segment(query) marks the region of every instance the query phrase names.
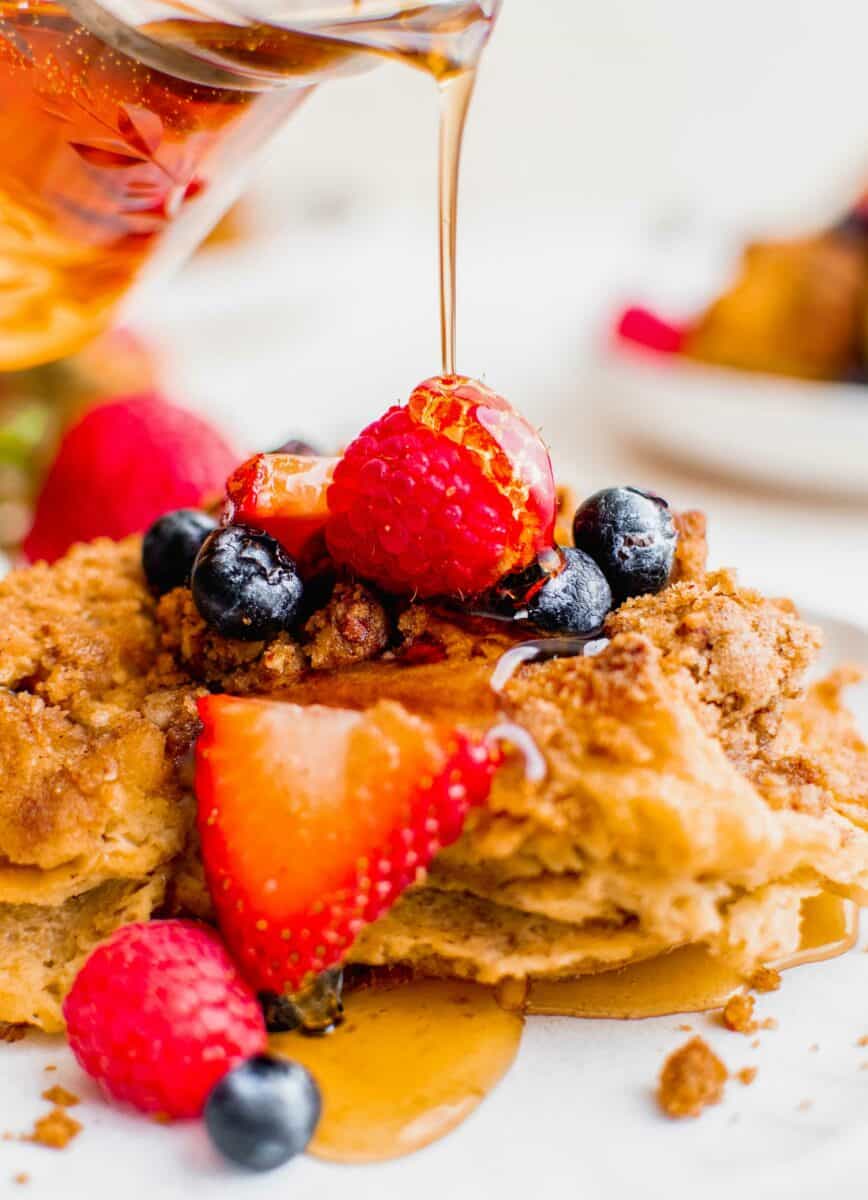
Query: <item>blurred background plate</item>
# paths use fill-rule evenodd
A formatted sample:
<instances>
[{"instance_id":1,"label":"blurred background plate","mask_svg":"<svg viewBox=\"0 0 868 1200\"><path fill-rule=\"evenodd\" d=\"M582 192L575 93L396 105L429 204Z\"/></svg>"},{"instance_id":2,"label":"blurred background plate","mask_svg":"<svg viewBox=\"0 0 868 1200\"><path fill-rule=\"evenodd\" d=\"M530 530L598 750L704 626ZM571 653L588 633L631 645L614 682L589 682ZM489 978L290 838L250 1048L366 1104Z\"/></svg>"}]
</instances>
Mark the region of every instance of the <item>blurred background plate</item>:
<instances>
[{"instance_id":1,"label":"blurred background plate","mask_svg":"<svg viewBox=\"0 0 868 1200\"><path fill-rule=\"evenodd\" d=\"M868 497L866 454L868 443L868 387L850 383L804 381L708 366L612 343L599 352L598 391L605 399L605 410L622 435L673 460L735 479L802 491L818 491L861 499Z\"/></svg>"}]
</instances>

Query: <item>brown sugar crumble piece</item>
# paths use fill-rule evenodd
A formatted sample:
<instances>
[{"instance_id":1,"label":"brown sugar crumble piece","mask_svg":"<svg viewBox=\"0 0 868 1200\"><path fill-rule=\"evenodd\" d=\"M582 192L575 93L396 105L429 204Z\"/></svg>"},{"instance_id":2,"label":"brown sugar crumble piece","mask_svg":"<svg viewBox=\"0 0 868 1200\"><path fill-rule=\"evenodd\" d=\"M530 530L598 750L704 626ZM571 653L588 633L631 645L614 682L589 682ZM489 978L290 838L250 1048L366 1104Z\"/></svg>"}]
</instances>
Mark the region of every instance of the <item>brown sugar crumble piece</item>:
<instances>
[{"instance_id":1,"label":"brown sugar crumble piece","mask_svg":"<svg viewBox=\"0 0 868 1200\"><path fill-rule=\"evenodd\" d=\"M762 993L766 993L778 990L780 988L782 980L779 972L770 968L761 967L750 978L749 985L752 990Z\"/></svg>"},{"instance_id":2,"label":"brown sugar crumble piece","mask_svg":"<svg viewBox=\"0 0 868 1200\"><path fill-rule=\"evenodd\" d=\"M27 1184L30 1180L29 1174L25 1172L20 1172L13 1177L13 1182L20 1185Z\"/></svg>"},{"instance_id":3,"label":"brown sugar crumble piece","mask_svg":"<svg viewBox=\"0 0 868 1200\"><path fill-rule=\"evenodd\" d=\"M756 1025L757 1029L765 1031L772 1031L778 1029L778 1022L776 1018L772 1017L767 1017Z\"/></svg>"},{"instance_id":4,"label":"brown sugar crumble piece","mask_svg":"<svg viewBox=\"0 0 868 1200\"><path fill-rule=\"evenodd\" d=\"M754 1017L755 1001L753 997L747 993L741 992L731 997L724 1008L722 1014L722 1021L726 1028L734 1032L745 1034L754 1033L759 1027Z\"/></svg>"},{"instance_id":5,"label":"brown sugar crumble piece","mask_svg":"<svg viewBox=\"0 0 868 1200\"><path fill-rule=\"evenodd\" d=\"M74 1093L69 1091L60 1085L55 1085L42 1093L42 1098L55 1106L64 1108L73 1107L80 1103L80 1098Z\"/></svg>"},{"instance_id":6,"label":"brown sugar crumble piece","mask_svg":"<svg viewBox=\"0 0 868 1200\"><path fill-rule=\"evenodd\" d=\"M693 1032L693 1026L685 1023L686 1024L681 1024L677 1027L678 1031L683 1032Z\"/></svg>"},{"instance_id":7,"label":"brown sugar crumble piece","mask_svg":"<svg viewBox=\"0 0 868 1200\"><path fill-rule=\"evenodd\" d=\"M736 1074L736 1078L745 1086L750 1086L756 1079L759 1069L755 1066L741 1068Z\"/></svg>"},{"instance_id":8,"label":"brown sugar crumble piece","mask_svg":"<svg viewBox=\"0 0 868 1200\"><path fill-rule=\"evenodd\" d=\"M56 1064L48 1064L43 1068L45 1072L54 1072L58 1069Z\"/></svg>"},{"instance_id":9,"label":"brown sugar crumble piece","mask_svg":"<svg viewBox=\"0 0 868 1200\"><path fill-rule=\"evenodd\" d=\"M864 1047L868 1046L868 1035L863 1035L857 1040L856 1045L859 1047Z\"/></svg>"},{"instance_id":10,"label":"brown sugar crumble piece","mask_svg":"<svg viewBox=\"0 0 868 1200\"><path fill-rule=\"evenodd\" d=\"M82 1125L71 1117L63 1107L56 1107L50 1112L36 1121L32 1134L24 1136L22 1140L53 1149L65 1149L69 1144L81 1131Z\"/></svg>"},{"instance_id":11,"label":"brown sugar crumble piece","mask_svg":"<svg viewBox=\"0 0 868 1200\"><path fill-rule=\"evenodd\" d=\"M673 1118L698 1117L705 1107L719 1103L722 1098L728 1075L727 1068L702 1038L697 1036L691 1039L667 1058L661 1072L657 1096L660 1106L667 1115Z\"/></svg>"}]
</instances>

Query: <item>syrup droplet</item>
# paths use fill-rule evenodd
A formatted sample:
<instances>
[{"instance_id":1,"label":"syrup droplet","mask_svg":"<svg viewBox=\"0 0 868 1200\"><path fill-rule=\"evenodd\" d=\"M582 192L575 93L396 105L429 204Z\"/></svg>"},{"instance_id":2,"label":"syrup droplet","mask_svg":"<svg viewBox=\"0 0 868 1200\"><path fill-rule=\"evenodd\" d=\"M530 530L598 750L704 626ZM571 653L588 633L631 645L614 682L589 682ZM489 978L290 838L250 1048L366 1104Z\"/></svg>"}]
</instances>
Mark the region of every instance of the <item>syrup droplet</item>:
<instances>
[{"instance_id":1,"label":"syrup droplet","mask_svg":"<svg viewBox=\"0 0 868 1200\"><path fill-rule=\"evenodd\" d=\"M459 1125L497 1084L513 1062L519 1046L523 1024L521 1017L500 1007L492 990L459 981L427 980L389 988L372 988L345 996L345 1022L327 1037L311 1039L294 1033L272 1036L271 1050L306 1065L318 1081L324 1100L323 1118L308 1151L315 1156L336 1162L355 1163L383 1161L410 1153L438 1139Z\"/></svg>"},{"instance_id":2,"label":"syrup droplet","mask_svg":"<svg viewBox=\"0 0 868 1200\"><path fill-rule=\"evenodd\" d=\"M486 733L486 741L493 742L504 741L516 748L524 758L526 780L532 783L540 783L546 778L548 771L546 760L531 734L521 726L509 720L504 720L499 722Z\"/></svg>"},{"instance_id":3,"label":"syrup droplet","mask_svg":"<svg viewBox=\"0 0 868 1200\"><path fill-rule=\"evenodd\" d=\"M599 637L588 640L583 638L553 638L534 640L521 643L507 650L498 661L491 676L490 685L493 691L498 694L502 693L520 667L526 663L544 661L554 658L569 657L594 656L608 645L608 639Z\"/></svg>"}]
</instances>

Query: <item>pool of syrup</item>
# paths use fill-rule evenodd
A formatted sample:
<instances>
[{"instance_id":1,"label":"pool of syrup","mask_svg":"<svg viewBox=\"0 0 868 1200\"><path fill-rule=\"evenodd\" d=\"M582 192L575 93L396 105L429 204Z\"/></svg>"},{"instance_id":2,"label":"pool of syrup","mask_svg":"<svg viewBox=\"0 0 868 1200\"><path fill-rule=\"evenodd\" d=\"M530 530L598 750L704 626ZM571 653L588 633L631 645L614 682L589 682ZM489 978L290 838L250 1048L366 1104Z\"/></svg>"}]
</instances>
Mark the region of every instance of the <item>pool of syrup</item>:
<instances>
[{"instance_id":1,"label":"pool of syrup","mask_svg":"<svg viewBox=\"0 0 868 1200\"><path fill-rule=\"evenodd\" d=\"M404 1156L439 1139L461 1124L506 1074L516 1056L526 1015L556 1015L589 1018L630 1019L710 1010L721 1007L745 984L742 976L698 947L686 947L621 969L561 982L510 980L496 990L452 980L426 980L350 993L345 998L345 1022L329 1035L312 1038L295 1033L272 1036L271 1050L305 1064L320 1084L324 1100L323 1118L308 1151L317 1157L341 1163L372 1163ZM858 911L853 903L825 894L803 901L801 945L791 957L768 965L780 970L837 957L853 947L858 933Z\"/></svg>"}]
</instances>

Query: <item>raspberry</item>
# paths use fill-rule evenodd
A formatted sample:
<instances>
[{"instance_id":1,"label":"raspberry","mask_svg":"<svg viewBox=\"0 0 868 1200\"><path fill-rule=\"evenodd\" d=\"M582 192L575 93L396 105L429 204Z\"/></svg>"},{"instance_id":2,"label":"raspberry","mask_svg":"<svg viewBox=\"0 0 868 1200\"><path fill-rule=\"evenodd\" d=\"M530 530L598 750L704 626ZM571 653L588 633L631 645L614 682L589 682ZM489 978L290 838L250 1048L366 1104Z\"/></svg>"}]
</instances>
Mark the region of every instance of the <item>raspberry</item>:
<instances>
[{"instance_id":1,"label":"raspberry","mask_svg":"<svg viewBox=\"0 0 868 1200\"><path fill-rule=\"evenodd\" d=\"M664 320L649 310L635 305L624 310L616 326L616 331L619 338L665 354L679 354L683 347L685 332L682 328Z\"/></svg>"},{"instance_id":2,"label":"raspberry","mask_svg":"<svg viewBox=\"0 0 868 1200\"><path fill-rule=\"evenodd\" d=\"M552 543L556 510L555 487L548 451L537 432L502 398L479 383L459 377L430 379L414 390L406 407L395 406L351 443L336 469L328 497L330 515L325 532L332 557L389 591L421 596L478 594L509 572L523 568Z\"/></svg>"},{"instance_id":3,"label":"raspberry","mask_svg":"<svg viewBox=\"0 0 868 1200\"><path fill-rule=\"evenodd\" d=\"M33 526L24 542L23 551L32 562L41 559L51 562L64 554L73 543L103 536L119 539L146 529L159 517L173 509L198 507L209 495L221 493L227 476L238 464L238 456L214 427L197 415L169 403L155 393L118 398L90 409L65 435L37 501Z\"/></svg>"},{"instance_id":4,"label":"raspberry","mask_svg":"<svg viewBox=\"0 0 868 1200\"><path fill-rule=\"evenodd\" d=\"M175 1118L198 1117L212 1088L231 1067L266 1049L265 1023L255 996L246 986L216 933L191 921L169 920L124 926L92 952L81 969L63 1006L70 1045L81 1067L96 1080L110 1097L149 1113L160 1112Z\"/></svg>"}]
</instances>

